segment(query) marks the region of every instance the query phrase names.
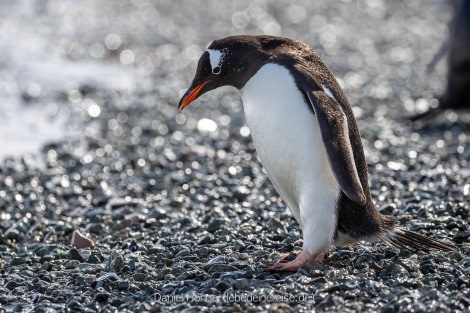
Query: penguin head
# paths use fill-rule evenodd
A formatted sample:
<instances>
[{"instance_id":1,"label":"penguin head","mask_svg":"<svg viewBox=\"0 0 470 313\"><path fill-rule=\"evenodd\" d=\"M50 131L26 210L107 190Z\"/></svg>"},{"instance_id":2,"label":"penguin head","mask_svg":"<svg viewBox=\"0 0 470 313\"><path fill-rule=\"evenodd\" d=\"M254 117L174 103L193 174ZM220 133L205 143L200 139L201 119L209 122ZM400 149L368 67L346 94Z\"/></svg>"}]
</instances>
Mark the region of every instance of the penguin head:
<instances>
[{"instance_id":1,"label":"penguin head","mask_svg":"<svg viewBox=\"0 0 470 313\"><path fill-rule=\"evenodd\" d=\"M182 98L179 103L179 110L181 110L204 93L222 86L229 85L241 89L245 84L268 59L268 55L262 48L259 36L232 36L214 41L202 55L199 60L195 76L189 88Z\"/></svg>"}]
</instances>

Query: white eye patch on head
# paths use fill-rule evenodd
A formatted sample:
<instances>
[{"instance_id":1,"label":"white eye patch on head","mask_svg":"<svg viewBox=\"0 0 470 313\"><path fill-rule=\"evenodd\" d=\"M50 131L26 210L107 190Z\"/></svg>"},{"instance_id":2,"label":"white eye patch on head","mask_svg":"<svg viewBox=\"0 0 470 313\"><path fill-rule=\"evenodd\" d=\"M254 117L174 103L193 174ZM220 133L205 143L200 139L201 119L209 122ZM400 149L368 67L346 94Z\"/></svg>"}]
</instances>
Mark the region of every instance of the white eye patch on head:
<instances>
[{"instance_id":1,"label":"white eye patch on head","mask_svg":"<svg viewBox=\"0 0 470 313\"><path fill-rule=\"evenodd\" d=\"M216 74L220 73L220 68L224 58L225 57L225 53L223 52L218 50L208 49L207 51L209 54L211 67L214 74Z\"/></svg>"}]
</instances>

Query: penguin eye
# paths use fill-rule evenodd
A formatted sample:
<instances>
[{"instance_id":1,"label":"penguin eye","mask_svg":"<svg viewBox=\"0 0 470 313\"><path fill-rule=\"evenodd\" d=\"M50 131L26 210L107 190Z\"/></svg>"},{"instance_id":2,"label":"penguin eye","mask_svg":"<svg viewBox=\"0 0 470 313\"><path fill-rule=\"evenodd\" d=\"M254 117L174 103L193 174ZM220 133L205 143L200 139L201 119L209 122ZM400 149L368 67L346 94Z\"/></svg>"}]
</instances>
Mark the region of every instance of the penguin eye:
<instances>
[{"instance_id":1,"label":"penguin eye","mask_svg":"<svg viewBox=\"0 0 470 313\"><path fill-rule=\"evenodd\" d=\"M218 66L214 68L213 67L212 73L215 74L219 74L221 70L222 69Z\"/></svg>"}]
</instances>

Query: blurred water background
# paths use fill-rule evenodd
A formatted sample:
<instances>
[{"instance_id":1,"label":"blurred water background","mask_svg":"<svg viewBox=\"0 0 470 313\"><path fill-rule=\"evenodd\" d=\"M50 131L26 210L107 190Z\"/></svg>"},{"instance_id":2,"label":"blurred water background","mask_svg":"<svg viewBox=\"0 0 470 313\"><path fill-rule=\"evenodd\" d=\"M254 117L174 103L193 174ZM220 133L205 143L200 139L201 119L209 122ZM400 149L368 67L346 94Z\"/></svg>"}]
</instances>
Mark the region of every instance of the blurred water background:
<instances>
[{"instance_id":1,"label":"blurred water background","mask_svg":"<svg viewBox=\"0 0 470 313\"><path fill-rule=\"evenodd\" d=\"M100 105L82 95L90 89L132 93L138 84L143 87L146 78L132 66L134 59L132 51L119 49L123 43L120 37L111 30L119 31L119 23L105 18L106 12L100 12L100 5L85 1L78 3L74 1L36 1L1 1L0 6L0 48L2 55L0 62L0 139L2 143L0 158L35 152L44 144L68 136L76 136L84 133L80 126L80 120L98 117L101 110Z\"/></svg>"},{"instance_id":2,"label":"blurred water background","mask_svg":"<svg viewBox=\"0 0 470 313\"><path fill-rule=\"evenodd\" d=\"M143 0L121 1L0 1L0 139L2 143L0 158L35 152L44 144L68 136L77 136L92 130L80 126L82 121L99 117L104 104L87 97L87 93L98 90L119 95L110 105L127 107L135 102L138 92L150 92L156 94L156 101L165 98L176 103L189 82L197 60L204 49L213 39L240 33L278 35L295 38L307 42L325 59L345 89L358 117L363 110L357 105L361 96L378 100L377 109L380 113L382 104L391 105L387 100L398 89L400 98L393 101L399 112L425 111L433 95L444 91L445 73L445 62L439 62L432 75L425 75L425 67L431 60L448 34L447 22L452 15L449 1L398 1L388 2L381 0L307 1L151 1Z\"/></svg>"}]
</instances>

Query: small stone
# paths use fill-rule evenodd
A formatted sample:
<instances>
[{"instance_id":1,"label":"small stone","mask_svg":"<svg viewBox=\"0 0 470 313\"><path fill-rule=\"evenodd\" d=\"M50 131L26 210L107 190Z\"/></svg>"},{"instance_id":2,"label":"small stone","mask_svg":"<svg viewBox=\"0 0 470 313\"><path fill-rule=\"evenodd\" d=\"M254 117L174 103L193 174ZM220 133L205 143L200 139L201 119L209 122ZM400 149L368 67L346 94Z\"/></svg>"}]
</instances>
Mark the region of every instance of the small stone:
<instances>
[{"instance_id":1,"label":"small stone","mask_svg":"<svg viewBox=\"0 0 470 313\"><path fill-rule=\"evenodd\" d=\"M16 288L17 284L15 281L11 280L9 281L5 284L5 288L9 289L10 290L14 290L12 289Z\"/></svg>"},{"instance_id":2,"label":"small stone","mask_svg":"<svg viewBox=\"0 0 470 313\"><path fill-rule=\"evenodd\" d=\"M454 235L453 239L454 241L461 242L466 241L470 236L470 231L459 231Z\"/></svg>"},{"instance_id":3,"label":"small stone","mask_svg":"<svg viewBox=\"0 0 470 313\"><path fill-rule=\"evenodd\" d=\"M132 226L132 219L125 219L120 221L111 228L114 230L119 231L124 229L129 228Z\"/></svg>"},{"instance_id":4,"label":"small stone","mask_svg":"<svg viewBox=\"0 0 470 313\"><path fill-rule=\"evenodd\" d=\"M100 264L102 262L100 258L95 254L91 254L93 255L90 255L87 261L87 263L96 264Z\"/></svg>"},{"instance_id":5,"label":"small stone","mask_svg":"<svg viewBox=\"0 0 470 313\"><path fill-rule=\"evenodd\" d=\"M228 246L227 245L226 243L214 243L216 244L212 244L211 247L214 249L223 249Z\"/></svg>"},{"instance_id":6,"label":"small stone","mask_svg":"<svg viewBox=\"0 0 470 313\"><path fill-rule=\"evenodd\" d=\"M124 264L124 260L123 256L115 251L112 251L110 255L106 264L105 270L108 271L112 271L117 272L121 270L123 268Z\"/></svg>"},{"instance_id":7,"label":"small stone","mask_svg":"<svg viewBox=\"0 0 470 313\"><path fill-rule=\"evenodd\" d=\"M120 281L115 284L115 285L117 289L121 291L125 291L128 290L130 285L128 281Z\"/></svg>"},{"instance_id":8,"label":"small stone","mask_svg":"<svg viewBox=\"0 0 470 313\"><path fill-rule=\"evenodd\" d=\"M96 281L96 276L94 275L88 275L90 276L86 276L84 280L84 281L87 285L91 285L95 283Z\"/></svg>"},{"instance_id":9,"label":"small stone","mask_svg":"<svg viewBox=\"0 0 470 313\"><path fill-rule=\"evenodd\" d=\"M76 248L78 249L85 248L94 248L94 242L90 239L81 234L78 230L74 230L73 235L72 233L71 245Z\"/></svg>"},{"instance_id":10,"label":"small stone","mask_svg":"<svg viewBox=\"0 0 470 313\"><path fill-rule=\"evenodd\" d=\"M326 284L328 282L325 277L316 277L318 278L314 278L310 283L311 284Z\"/></svg>"},{"instance_id":11,"label":"small stone","mask_svg":"<svg viewBox=\"0 0 470 313\"><path fill-rule=\"evenodd\" d=\"M339 285L337 284L333 284L329 286L327 286L324 290L323 288L322 292L333 293L337 291L339 291Z\"/></svg>"},{"instance_id":12,"label":"small stone","mask_svg":"<svg viewBox=\"0 0 470 313\"><path fill-rule=\"evenodd\" d=\"M196 255L201 258L207 257L208 253L209 255L209 249L207 247L203 247L195 251Z\"/></svg>"},{"instance_id":13,"label":"small stone","mask_svg":"<svg viewBox=\"0 0 470 313\"><path fill-rule=\"evenodd\" d=\"M74 209L68 213L68 216L73 217L80 217L84 216L84 214L86 210L86 209L82 207L78 207Z\"/></svg>"},{"instance_id":14,"label":"small stone","mask_svg":"<svg viewBox=\"0 0 470 313\"><path fill-rule=\"evenodd\" d=\"M402 266L398 264L394 264L391 270L391 276L395 278L405 277L409 277L409 272Z\"/></svg>"},{"instance_id":15,"label":"small stone","mask_svg":"<svg viewBox=\"0 0 470 313\"><path fill-rule=\"evenodd\" d=\"M113 233L112 239L113 241L122 240L128 238L130 233L130 228L125 228L119 231L114 234Z\"/></svg>"},{"instance_id":16,"label":"small stone","mask_svg":"<svg viewBox=\"0 0 470 313\"><path fill-rule=\"evenodd\" d=\"M284 303L280 302L282 303L273 303L271 308L270 308L269 312L277 312L288 313L295 312L290 306L288 303Z\"/></svg>"},{"instance_id":17,"label":"small stone","mask_svg":"<svg viewBox=\"0 0 470 313\"><path fill-rule=\"evenodd\" d=\"M233 245L233 249L237 251L241 251L245 249L246 247L246 246L243 241L239 240L236 240Z\"/></svg>"},{"instance_id":18,"label":"small stone","mask_svg":"<svg viewBox=\"0 0 470 313\"><path fill-rule=\"evenodd\" d=\"M385 204L378 208L378 211L383 214L386 215L392 215L396 209L396 205L389 204Z\"/></svg>"},{"instance_id":19,"label":"small stone","mask_svg":"<svg viewBox=\"0 0 470 313\"><path fill-rule=\"evenodd\" d=\"M64 265L65 269L73 269L79 264L81 263L77 260L69 260L71 261L67 261Z\"/></svg>"},{"instance_id":20,"label":"small stone","mask_svg":"<svg viewBox=\"0 0 470 313\"><path fill-rule=\"evenodd\" d=\"M227 257L224 255L219 255L209 260L204 267L206 267L215 264L224 264L228 263Z\"/></svg>"},{"instance_id":21,"label":"small stone","mask_svg":"<svg viewBox=\"0 0 470 313\"><path fill-rule=\"evenodd\" d=\"M190 250L186 248L183 249L177 253L175 257L178 258L184 257L190 255Z\"/></svg>"},{"instance_id":22,"label":"small stone","mask_svg":"<svg viewBox=\"0 0 470 313\"><path fill-rule=\"evenodd\" d=\"M166 250L162 247L153 246L149 248L147 252L148 255L153 255L164 252Z\"/></svg>"},{"instance_id":23,"label":"small stone","mask_svg":"<svg viewBox=\"0 0 470 313\"><path fill-rule=\"evenodd\" d=\"M165 219L168 215L165 209L161 208L156 208L149 212L148 217L149 218L154 218L158 220Z\"/></svg>"},{"instance_id":24,"label":"small stone","mask_svg":"<svg viewBox=\"0 0 470 313\"><path fill-rule=\"evenodd\" d=\"M113 210L116 209L126 206L132 206L136 203L130 199L118 198L112 198L107 201L107 207Z\"/></svg>"},{"instance_id":25,"label":"small stone","mask_svg":"<svg viewBox=\"0 0 470 313\"><path fill-rule=\"evenodd\" d=\"M176 279L176 276L172 274L168 274L164 275L164 280L171 281L172 281Z\"/></svg>"},{"instance_id":26,"label":"small stone","mask_svg":"<svg viewBox=\"0 0 470 313\"><path fill-rule=\"evenodd\" d=\"M68 255L67 255L69 260L76 260L80 262L81 263L85 262L85 260L82 256L78 251L76 248L71 248L68 253Z\"/></svg>"},{"instance_id":27,"label":"small stone","mask_svg":"<svg viewBox=\"0 0 470 313\"><path fill-rule=\"evenodd\" d=\"M80 275L76 277L75 280L75 285L80 286L84 285L85 283L85 277L81 275Z\"/></svg>"},{"instance_id":28,"label":"small stone","mask_svg":"<svg viewBox=\"0 0 470 313\"><path fill-rule=\"evenodd\" d=\"M389 305L381 312L384 313L395 313L396 311L394 306L393 305Z\"/></svg>"},{"instance_id":29,"label":"small stone","mask_svg":"<svg viewBox=\"0 0 470 313\"><path fill-rule=\"evenodd\" d=\"M145 221L146 218L145 215L142 214L137 212L133 212L129 214L126 214L125 216L125 220L130 220L133 222L131 223L137 222L141 222Z\"/></svg>"},{"instance_id":30,"label":"small stone","mask_svg":"<svg viewBox=\"0 0 470 313\"><path fill-rule=\"evenodd\" d=\"M452 251L447 254L447 255L450 259L458 261L462 261L460 260L464 259L464 257L461 252L457 251Z\"/></svg>"},{"instance_id":31,"label":"small stone","mask_svg":"<svg viewBox=\"0 0 470 313\"><path fill-rule=\"evenodd\" d=\"M348 281L339 285L339 289L342 291L352 290L356 288L356 282L354 281Z\"/></svg>"},{"instance_id":32,"label":"small stone","mask_svg":"<svg viewBox=\"0 0 470 313\"><path fill-rule=\"evenodd\" d=\"M15 304L9 308L9 312L24 312L24 308L19 304Z\"/></svg>"},{"instance_id":33,"label":"small stone","mask_svg":"<svg viewBox=\"0 0 470 313\"><path fill-rule=\"evenodd\" d=\"M104 229L104 225L101 223L91 223L87 225L86 230L91 233L98 234L102 233Z\"/></svg>"},{"instance_id":34,"label":"small stone","mask_svg":"<svg viewBox=\"0 0 470 313\"><path fill-rule=\"evenodd\" d=\"M250 191L246 186L238 186L238 187L234 189L233 193L235 198L240 202L244 201L245 198L249 195Z\"/></svg>"},{"instance_id":35,"label":"small stone","mask_svg":"<svg viewBox=\"0 0 470 313\"><path fill-rule=\"evenodd\" d=\"M218 218L213 218L210 222L207 227L207 231L211 233L215 232L215 231L220 229L224 226L226 225L226 221L224 219Z\"/></svg>"},{"instance_id":36,"label":"small stone","mask_svg":"<svg viewBox=\"0 0 470 313\"><path fill-rule=\"evenodd\" d=\"M131 271L134 271L136 267L136 263L135 259L131 259L128 263L128 266Z\"/></svg>"},{"instance_id":37,"label":"small stone","mask_svg":"<svg viewBox=\"0 0 470 313\"><path fill-rule=\"evenodd\" d=\"M230 265L224 264L215 264L211 266L210 267L208 270L208 274L212 273L227 272L231 272L239 270L235 267Z\"/></svg>"},{"instance_id":38,"label":"small stone","mask_svg":"<svg viewBox=\"0 0 470 313\"><path fill-rule=\"evenodd\" d=\"M214 238L214 236L212 235L204 235L200 237L197 243L199 244L197 245L209 244Z\"/></svg>"},{"instance_id":39,"label":"small stone","mask_svg":"<svg viewBox=\"0 0 470 313\"><path fill-rule=\"evenodd\" d=\"M234 286L233 284L234 289L241 290L245 290L246 286L246 280L244 279L239 279L235 280Z\"/></svg>"},{"instance_id":40,"label":"small stone","mask_svg":"<svg viewBox=\"0 0 470 313\"><path fill-rule=\"evenodd\" d=\"M270 218L267 224L272 230L278 233L285 233L287 232L285 227L284 224L278 219L273 217L271 218Z\"/></svg>"},{"instance_id":41,"label":"small stone","mask_svg":"<svg viewBox=\"0 0 470 313\"><path fill-rule=\"evenodd\" d=\"M240 304L236 303L234 304L233 304L224 311L227 313L235 313L244 312L244 310ZM279 311L268 311L271 312L277 312ZM282 311L281 311L280 312L284 312Z\"/></svg>"},{"instance_id":42,"label":"small stone","mask_svg":"<svg viewBox=\"0 0 470 313\"><path fill-rule=\"evenodd\" d=\"M11 240L16 240L20 239L20 235L21 235L19 231L15 228L11 228L7 230L4 235L5 237Z\"/></svg>"},{"instance_id":43,"label":"small stone","mask_svg":"<svg viewBox=\"0 0 470 313\"><path fill-rule=\"evenodd\" d=\"M104 303L106 303L107 302L109 298L109 294L103 292L100 292L96 293L93 299L93 302Z\"/></svg>"},{"instance_id":44,"label":"small stone","mask_svg":"<svg viewBox=\"0 0 470 313\"><path fill-rule=\"evenodd\" d=\"M458 288L458 284L455 282L451 282L446 285L446 289L451 290L457 290Z\"/></svg>"},{"instance_id":45,"label":"small stone","mask_svg":"<svg viewBox=\"0 0 470 313\"><path fill-rule=\"evenodd\" d=\"M215 288L222 292L223 292L232 287L231 284L226 281L222 281L218 282L215 286Z\"/></svg>"},{"instance_id":46,"label":"small stone","mask_svg":"<svg viewBox=\"0 0 470 313\"><path fill-rule=\"evenodd\" d=\"M53 266L53 264L49 263L51 262L45 261L41 266L41 270L50 271L52 270Z\"/></svg>"},{"instance_id":47,"label":"small stone","mask_svg":"<svg viewBox=\"0 0 470 313\"><path fill-rule=\"evenodd\" d=\"M242 277L244 273L243 271L237 271L233 272L228 272L221 274L219 278L222 280L227 279L238 279Z\"/></svg>"},{"instance_id":48,"label":"small stone","mask_svg":"<svg viewBox=\"0 0 470 313\"><path fill-rule=\"evenodd\" d=\"M144 273L135 273L133 276L134 280L137 281L145 281L147 277L148 276Z\"/></svg>"},{"instance_id":49,"label":"small stone","mask_svg":"<svg viewBox=\"0 0 470 313\"><path fill-rule=\"evenodd\" d=\"M249 254L247 253L239 253L238 258L240 260L248 260L249 258Z\"/></svg>"},{"instance_id":50,"label":"small stone","mask_svg":"<svg viewBox=\"0 0 470 313\"><path fill-rule=\"evenodd\" d=\"M106 274L98 278L97 281L101 281L106 280L113 281L113 282L121 280L120 279L120 277L115 273L106 273Z\"/></svg>"},{"instance_id":51,"label":"small stone","mask_svg":"<svg viewBox=\"0 0 470 313\"><path fill-rule=\"evenodd\" d=\"M199 273L199 271L195 270L187 270L180 274L176 279L182 281L186 281L193 278L197 277Z\"/></svg>"},{"instance_id":52,"label":"small stone","mask_svg":"<svg viewBox=\"0 0 470 313\"><path fill-rule=\"evenodd\" d=\"M9 266L15 266L20 265L24 263L24 259L20 257L15 257L11 258L11 259L9 263Z\"/></svg>"},{"instance_id":53,"label":"small stone","mask_svg":"<svg viewBox=\"0 0 470 313\"><path fill-rule=\"evenodd\" d=\"M134 299L128 296L124 296L124 297L111 298L110 303L115 307L119 307L124 304L133 303L133 301Z\"/></svg>"},{"instance_id":54,"label":"small stone","mask_svg":"<svg viewBox=\"0 0 470 313\"><path fill-rule=\"evenodd\" d=\"M82 306L80 302L76 299L73 298L71 299L67 302L67 307L74 310L80 311L80 309Z\"/></svg>"},{"instance_id":55,"label":"small stone","mask_svg":"<svg viewBox=\"0 0 470 313\"><path fill-rule=\"evenodd\" d=\"M312 271L313 270L321 270L322 268L322 264L320 262L313 260L310 261L304 264L305 265L301 267L308 272Z\"/></svg>"}]
</instances>

